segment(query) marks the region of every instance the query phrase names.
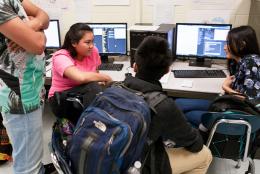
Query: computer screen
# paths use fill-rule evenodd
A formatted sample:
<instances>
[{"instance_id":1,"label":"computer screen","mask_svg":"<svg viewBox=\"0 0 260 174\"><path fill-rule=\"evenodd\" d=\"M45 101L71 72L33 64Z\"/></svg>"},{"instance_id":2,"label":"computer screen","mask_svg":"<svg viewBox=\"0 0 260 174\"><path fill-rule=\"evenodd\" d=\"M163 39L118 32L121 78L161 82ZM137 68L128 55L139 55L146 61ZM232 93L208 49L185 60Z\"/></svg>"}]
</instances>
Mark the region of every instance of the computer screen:
<instances>
[{"instance_id":1,"label":"computer screen","mask_svg":"<svg viewBox=\"0 0 260 174\"><path fill-rule=\"evenodd\" d=\"M127 23L88 23L89 26L93 29L94 37L94 43L97 48L98 48L101 58L102 62L107 62L108 60L108 56L119 55L126 55L127 53Z\"/></svg>"},{"instance_id":2,"label":"computer screen","mask_svg":"<svg viewBox=\"0 0 260 174\"><path fill-rule=\"evenodd\" d=\"M226 38L228 33L231 28L231 24L209 24L187 23L176 23L176 36L175 49L177 58L182 57L190 58L191 57L196 58L196 60L190 60L190 66L211 66L211 61L206 61L205 58L216 59L225 59L226 55L224 50L224 46L226 43Z\"/></svg>"},{"instance_id":3,"label":"computer screen","mask_svg":"<svg viewBox=\"0 0 260 174\"><path fill-rule=\"evenodd\" d=\"M48 29L44 30L44 32L46 36L47 40L46 45L46 49L57 49L61 47L60 35L59 20L50 20Z\"/></svg>"}]
</instances>

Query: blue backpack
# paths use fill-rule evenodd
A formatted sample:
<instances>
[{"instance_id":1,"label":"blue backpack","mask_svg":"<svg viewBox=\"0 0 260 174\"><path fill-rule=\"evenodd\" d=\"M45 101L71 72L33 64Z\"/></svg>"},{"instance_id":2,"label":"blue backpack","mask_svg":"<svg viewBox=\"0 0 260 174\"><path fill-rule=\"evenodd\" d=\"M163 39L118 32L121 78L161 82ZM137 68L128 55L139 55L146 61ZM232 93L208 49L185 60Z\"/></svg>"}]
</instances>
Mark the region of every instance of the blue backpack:
<instances>
[{"instance_id":1,"label":"blue backpack","mask_svg":"<svg viewBox=\"0 0 260 174\"><path fill-rule=\"evenodd\" d=\"M83 112L77 124L70 143L69 146L69 154L72 165L72 169L73 173L82 174L108 174L125 173L128 169L135 161L140 160L141 155L144 145L147 141L147 136L151 120L150 109L151 107L154 111L154 107L167 97L166 95L161 92L152 92L144 95L140 92L134 91L122 85L120 87L116 86L108 88L96 98L92 104Z\"/></svg>"}]
</instances>

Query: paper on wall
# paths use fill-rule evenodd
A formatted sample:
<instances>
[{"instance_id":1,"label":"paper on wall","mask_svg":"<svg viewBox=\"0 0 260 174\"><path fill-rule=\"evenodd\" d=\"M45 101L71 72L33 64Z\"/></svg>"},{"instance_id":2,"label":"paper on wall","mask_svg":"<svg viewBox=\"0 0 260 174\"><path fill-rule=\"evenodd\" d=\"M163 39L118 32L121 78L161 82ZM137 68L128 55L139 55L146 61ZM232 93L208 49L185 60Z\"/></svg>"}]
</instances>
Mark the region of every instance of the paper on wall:
<instances>
[{"instance_id":1,"label":"paper on wall","mask_svg":"<svg viewBox=\"0 0 260 174\"><path fill-rule=\"evenodd\" d=\"M174 4L175 6L184 5L186 4L184 3L188 0L169 0L170 1L170 3ZM143 5L154 5L156 1L157 0L143 0ZM165 0L161 0L161 2L164 2ZM167 2L168 0L166 0Z\"/></svg>"},{"instance_id":2,"label":"paper on wall","mask_svg":"<svg viewBox=\"0 0 260 174\"><path fill-rule=\"evenodd\" d=\"M63 12L63 10L69 10L69 4L71 3L68 3L69 0L38 0L32 0L32 2L41 8L48 14L51 19L59 19Z\"/></svg>"},{"instance_id":3,"label":"paper on wall","mask_svg":"<svg viewBox=\"0 0 260 174\"><path fill-rule=\"evenodd\" d=\"M76 17L75 22L90 22L91 20L91 16L92 18L91 13L92 15L91 10L91 5L90 0L74 0L75 4L75 15L76 13L75 19Z\"/></svg>"},{"instance_id":4,"label":"paper on wall","mask_svg":"<svg viewBox=\"0 0 260 174\"><path fill-rule=\"evenodd\" d=\"M236 0L192 0L191 3L192 10L231 10L236 8L236 5L234 5Z\"/></svg>"},{"instance_id":5,"label":"paper on wall","mask_svg":"<svg viewBox=\"0 0 260 174\"><path fill-rule=\"evenodd\" d=\"M154 7L153 20L153 25L159 25L163 23L166 23L171 24L175 23L174 18L174 4L169 0L159 1L161 0L156 0Z\"/></svg>"},{"instance_id":6,"label":"paper on wall","mask_svg":"<svg viewBox=\"0 0 260 174\"><path fill-rule=\"evenodd\" d=\"M130 0L94 0L94 5L130 5Z\"/></svg>"},{"instance_id":7,"label":"paper on wall","mask_svg":"<svg viewBox=\"0 0 260 174\"><path fill-rule=\"evenodd\" d=\"M186 16L186 17L188 20L188 22L201 23L216 23L220 24L231 23L232 13L231 11L227 10L224 11L224 10L220 13L219 14L219 10L191 10Z\"/></svg>"}]
</instances>

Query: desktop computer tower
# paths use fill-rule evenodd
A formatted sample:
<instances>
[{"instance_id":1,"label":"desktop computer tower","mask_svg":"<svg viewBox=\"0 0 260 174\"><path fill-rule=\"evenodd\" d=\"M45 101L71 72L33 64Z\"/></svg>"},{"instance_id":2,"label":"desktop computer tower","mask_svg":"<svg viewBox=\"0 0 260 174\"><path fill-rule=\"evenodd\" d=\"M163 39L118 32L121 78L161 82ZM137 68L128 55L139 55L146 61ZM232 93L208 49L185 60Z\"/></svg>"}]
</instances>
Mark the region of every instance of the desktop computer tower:
<instances>
[{"instance_id":1,"label":"desktop computer tower","mask_svg":"<svg viewBox=\"0 0 260 174\"><path fill-rule=\"evenodd\" d=\"M130 58L131 68L134 62L134 55L137 48L146 36L158 36L166 39L168 42L170 49L172 52L173 57L175 57L174 54L175 54L174 47L174 38L175 28L175 24L160 24L159 28L153 31L148 31L135 29L133 25L130 30ZM149 26L145 26L148 27L149 29ZM153 27L152 25L151 28Z\"/></svg>"}]
</instances>

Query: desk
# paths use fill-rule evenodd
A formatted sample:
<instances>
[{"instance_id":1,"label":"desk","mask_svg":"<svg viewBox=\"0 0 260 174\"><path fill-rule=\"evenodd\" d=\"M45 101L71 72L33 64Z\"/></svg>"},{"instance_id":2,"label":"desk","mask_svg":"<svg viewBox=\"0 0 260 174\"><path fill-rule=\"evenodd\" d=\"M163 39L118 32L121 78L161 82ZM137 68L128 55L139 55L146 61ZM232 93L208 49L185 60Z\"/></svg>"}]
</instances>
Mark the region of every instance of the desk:
<instances>
[{"instance_id":1,"label":"desk","mask_svg":"<svg viewBox=\"0 0 260 174\"><path fill-rule=\"evenodd\" d=\"M223 93L222 87L221 87L224 80L224 78L187 78L189 79L183 78L175 78L173 73L169 72L164 78L162 82L163 89L171 96L177 97L200 98L205 98L210 99L214 98L220 94ZM110 76L115 81L123 81L125 78L125 73L131 72L134 76L133 68L130 68L130 61L116 61L113 63L123 63L124 65L123 69L120 71L99 71L106 74ZM203 67L194 67L188 66L188 62L183 62L175 61L171 67L171 69L177 70L178 69L206 69ZM227 74L227 70L226 69L223 65L219 65L213 64L211 69L223 69L226 74ZM50 85L50 82L51 74L49 69L49 73L46 73L46 83L44 84ZM192 86L188 87L182 86L186 82L191 82Z\"/></svg>"},{"instance_id":2,"label":"desk","mask_svg":"<svg viewBox=\"0 0 260 174\"><path fill-rule=\"evenodd\" d=\"M169 78L168 83L163 83L162 85L164 90L168 92L169 94L170 95L178 97L199 98L210 98L208 99L214 98L220 94L225 93L222 89L222 84L225 78L175 78L173 73L171 73ZM196 70L201 69L208 69L204 67L199 67L189 66L187 61L185 62L174 62L171 68L172 70L185 69L192 69ZM222 65L212 64L212 67L209 69L219 69L223 70L228 75L227 70L223 64ZM182 85L186 82L184 81L192 82L192 87L185 87Z\"/></svg>"}]
</instances>

